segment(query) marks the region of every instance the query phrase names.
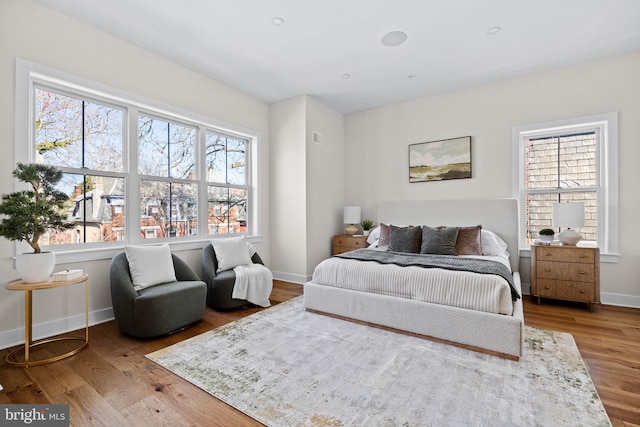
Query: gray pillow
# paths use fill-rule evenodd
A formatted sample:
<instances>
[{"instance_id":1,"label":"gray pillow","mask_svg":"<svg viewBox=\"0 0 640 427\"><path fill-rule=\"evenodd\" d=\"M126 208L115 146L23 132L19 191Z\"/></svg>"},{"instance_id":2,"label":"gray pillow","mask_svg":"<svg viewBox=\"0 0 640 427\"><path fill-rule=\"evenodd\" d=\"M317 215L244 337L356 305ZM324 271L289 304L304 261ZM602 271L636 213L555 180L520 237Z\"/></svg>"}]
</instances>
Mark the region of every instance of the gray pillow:
<instances>
[{"instance_id":1,"label":"gray pillow","mask_svg":"<svg viewBox=\"0 0 640 427\"><path fill-rule=\"evenodd\" d=\"M396 252L419 253L422 237L422 232L421 227L415 227L411 226L405 227L398 227L390 224L389 231L389 245L388 250Z\"/></svg>"},{"instance_id":2,"label":"gray pillow","mask_svg":"<svg viewBox=\"0 0 640 427\"><path fill-rule=\"evenodd\" d=\"M450 255L457 255L456 246L458 231L458 227L445 227L433 228L426 226L422 226L422 241L420 251L420 253L425 254Z\"/></svg>"}]
</instances>

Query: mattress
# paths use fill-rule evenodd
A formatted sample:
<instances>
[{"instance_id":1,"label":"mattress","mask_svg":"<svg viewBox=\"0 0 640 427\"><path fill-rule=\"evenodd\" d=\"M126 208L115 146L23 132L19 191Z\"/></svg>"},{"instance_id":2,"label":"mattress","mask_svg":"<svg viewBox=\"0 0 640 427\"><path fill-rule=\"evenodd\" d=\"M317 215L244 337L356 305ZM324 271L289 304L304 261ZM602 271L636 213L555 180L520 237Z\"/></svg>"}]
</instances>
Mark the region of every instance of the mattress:
<instances>
[{"instance_id":1,"label":"mattress","mask_svg":"<svg viewBox=\"0 0 640 427\"><path fill-rule=\"evenodd\" d=\"M501 276L461 271L455 271L437 268L425 268L413 266L404 267L392 264L382 264L372 261L362 261L333 257L323 261L315 268L312 279L315 284L433 303L497 314L513 315L513 303L509 283ZM509 267L509 261L500 257L490 257L484 256L483 259L489 259L499 262Z\"/></svg>"}]
</instances>

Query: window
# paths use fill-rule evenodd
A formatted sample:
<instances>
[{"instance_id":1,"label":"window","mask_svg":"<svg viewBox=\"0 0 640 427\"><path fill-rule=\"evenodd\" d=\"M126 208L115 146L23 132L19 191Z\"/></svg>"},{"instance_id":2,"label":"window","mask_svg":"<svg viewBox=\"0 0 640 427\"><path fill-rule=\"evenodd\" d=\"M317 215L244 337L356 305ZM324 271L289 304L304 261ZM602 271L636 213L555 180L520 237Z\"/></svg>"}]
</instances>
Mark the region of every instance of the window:
<instances>
[{"instance_id":1,"label":"window","mask_svg":"<svg viewBox=\"0 0 640 427\"><path fill-rule=\"evenodd\" d=\"M197 235L198 214L197 210L198 206L196 175L195 145L196 129L192 127L178 124L140 114L138 122L138 171L141 175L140 186L140 211L144 213L140 218L140 230L153 226L159 230L158 234L141 233L141 237L146 239L155 238Z\"/></svg>"},{"instance_id":2,"label":"window","mask_svg":"<svg viewBox=\"0 0 640 427\"><path fill-rule=\"evenodd\" d=\"M617 250L617 114L606 114L596 116L514 128L514 141L518 158L513 163L518 166L514 174L518 181L513 183L520 201L521 221L520 246L527 247L538 237L537 232L543 228L554 228L552 222L552 205L556 202L583 202L585 206L585 226L577 231L582 234L584 242L598 245L603 253L614 254Z\"/></svg>"},{"instance_id":3,"label":"window","mask_svg":"<svg viewBox=\"0 0 640 427\"><path fill-rule=\"evenodd\" d=\"M165 241L185 247L198 247L197 241L205 239L212 234L245 233L254 236L258 235L257 212L251 209L257 199L256 164L258 137L256 133L162 104L22 60L18 60L17 73L16 162L38 162L55 166L63 171L63 179L58 187L68 195L67 218L75 228L62 232L43 236L42 244L62 255L75 251L75 260L90 249L99 255L86 255L83 259L101 259L100 250L152 240Z\"/></svg>"},{"instance_id":4,"label":"window","mask_svg":"<svg viewBox=\"0 0 640 427\"><path fill-rule=\"evenodd\" d=\"M42 243L48 245L117 241L118 232L124 231L124 215L115 211L122 208L124 196L124 164L123 159L125 110L118 107L66 94L36 85L34 92L35 118L34 133L35 139L36 162L58 167L65 173L57 188L69 195L67 219L75 225L73 229L44 236Z\"/></svg>"},{"instance_id":5,"label":"window","mask_svg":"<svg viewBox=\"0 0 640 427\"><path fill-rule=\"evenodd\" d=\"M246 173L247 153L247 142L239 139L226 136L213 131L206 131L206 165L208 197L208 221L210 234L244 233L247 229L247 205L248 189Z\"/></svg>"}]
</instances>

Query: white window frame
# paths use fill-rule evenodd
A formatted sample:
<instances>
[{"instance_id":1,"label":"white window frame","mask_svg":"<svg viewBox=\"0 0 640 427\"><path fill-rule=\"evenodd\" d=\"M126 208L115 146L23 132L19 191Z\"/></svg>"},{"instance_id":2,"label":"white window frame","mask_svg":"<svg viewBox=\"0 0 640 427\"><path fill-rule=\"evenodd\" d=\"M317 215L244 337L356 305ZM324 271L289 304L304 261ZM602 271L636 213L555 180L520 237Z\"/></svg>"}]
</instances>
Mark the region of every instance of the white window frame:
<instances>
[{"instance_id":1,"label":"white window frame","mask_svg":"<svg viewBox=\"0 0 640 427\"><path fill-rule=\"evenodd\" d=\"M519 200L520 212L519 246L521 255L530 256L530 247L526 244L525 215L525 188L526 184L525 139L533 136L537 137L547 135L578 132L586 130L596 130L600 136L596 143L597 178L599 186L597 193L598 213L598 236L597 244L600 249L601 261L608 262L617 262L619 257L618 248L619 239L618 224L619 218L618 191L618 112L589 116L513 127L512 131L513 151L513 196Z\"/></svg>"},{"instance_id":2,"label":"white window frame","mask_svg":"<svg viewBox=\"0 0 640 427\"><path fill-rule=\"evenodd\" d=\"M260 132L224 122L168 104L134 94L48 67L18 58L16 65L15 162L31 163L35 161L33 114L34 86L39 85L83 98L89 98L126 107L125 164L125 198L127 207L125 241L97 243L86 243L79 247L52 245L45 248L56 252L57 264L111 258L128 244L151 244L168 243L173 250L199 249L214 236L208 235L207 218L207 184L203 172L204 157L200 152L204 145L206 129L248 141L247 160L249 166L247 170L249 230L246 234L251 242L261 241L258 180L260 159ZM129 124L138 123L138 113L157 115L162 119L188 124L197 128L196 170L198 187L198 235L147 240L140 238L140 223L139 182L142 177L137 174L137 127ZM26 242L17 242L16 253L30 252Z\"/></svg>"}]
</instances>

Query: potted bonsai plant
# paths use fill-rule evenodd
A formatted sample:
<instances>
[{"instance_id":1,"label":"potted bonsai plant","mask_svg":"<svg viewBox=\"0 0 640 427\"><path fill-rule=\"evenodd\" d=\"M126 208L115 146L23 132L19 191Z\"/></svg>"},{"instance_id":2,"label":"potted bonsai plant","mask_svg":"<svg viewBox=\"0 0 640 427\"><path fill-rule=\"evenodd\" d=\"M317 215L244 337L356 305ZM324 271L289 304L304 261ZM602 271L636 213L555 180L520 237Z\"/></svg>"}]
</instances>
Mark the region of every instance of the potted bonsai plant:
<instances>
[{"instance_id":1,"label":"potted bonsai plant","mask_svg":"<svg viewBox=\"0 0 640 427\"><path fill-rule=\"evenodd\" d=\"M550 243L553 241L555 233L553 229L548 228L544 228L539 231L539 237L542 242L545 242Z\"/></svg>"},{"instance_id":2,"label":"potted bonsai plant","mask_svg":"<svg viewBox=\"0 0 640 427\"><path fill-rule=\"evenodd\" d=\"M374 224L372 220L366 219L365 219L361 221L361 225L363 229L363 235L368 236L370 232L370 231L373 227Z\"/></svg>"},{"instance_id":3,"label":"potted bonsai plant","mask_svg":"<svg viewBox=\"0 0 640 427\"><path fill-rule=\"evenodd\" d=\"M55 266L55 252L42 252L38 242L40 237L49 230L54 231L62 231L70 228L74 225L66 222L62 209L69 196L53 187L62 179L62 172L55 167L39 164L19 164L13 172L15 178L30 185L30 189L2 195L0 206L0 214L4 216L0 223L0 235L12 241L25 241L32 247L33 253L16 254L16 268L25 282L36 282L48 280Z\"/></svg>"}]
</instances>

